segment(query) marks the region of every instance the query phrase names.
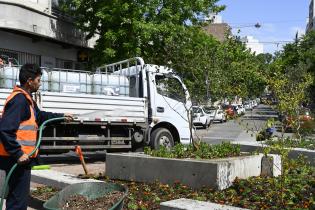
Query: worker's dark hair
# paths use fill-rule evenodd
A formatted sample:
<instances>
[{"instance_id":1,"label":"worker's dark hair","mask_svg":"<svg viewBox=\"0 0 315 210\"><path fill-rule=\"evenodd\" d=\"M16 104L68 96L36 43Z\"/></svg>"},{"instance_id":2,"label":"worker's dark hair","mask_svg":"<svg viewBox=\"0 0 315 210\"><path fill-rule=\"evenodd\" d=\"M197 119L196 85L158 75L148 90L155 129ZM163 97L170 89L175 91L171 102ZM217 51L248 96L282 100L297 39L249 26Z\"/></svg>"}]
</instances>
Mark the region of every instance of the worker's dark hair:
<instances>
[{"instance_id":1,"label":"worker's dark hair","mask_svg":"<svg viewBox=\"0 0 315 210\"><path fill-rule=\"evenodd\" d=\"M19 76L20 85L22 86L26 83L29 78L34 79L38 76L41 75L42 75L42 71L38 65L36 64L25 64L21 67L20 71Z\"/></svg>"}]
</instances>

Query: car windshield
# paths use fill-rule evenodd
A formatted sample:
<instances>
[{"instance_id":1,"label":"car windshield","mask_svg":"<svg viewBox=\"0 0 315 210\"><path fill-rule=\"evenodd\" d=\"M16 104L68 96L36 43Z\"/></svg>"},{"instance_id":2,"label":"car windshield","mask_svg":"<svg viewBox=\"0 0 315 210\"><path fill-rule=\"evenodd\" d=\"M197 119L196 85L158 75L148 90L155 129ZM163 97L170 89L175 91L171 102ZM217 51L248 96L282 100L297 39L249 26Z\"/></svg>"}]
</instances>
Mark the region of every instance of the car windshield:
<instances>
[{"instance_id":1,"label":"car windshield","mask_svg":"<svg viewBox=\"0 0 315 210\"><path fill-rule=\"evenodd\" d=\"M217 110L215 108L209 107L204 107L204 111L208 114L211 114L215 112Z\"/></svg>"},{"instance_id":2,"label":"car windshield","mask_svg":"<svg viewBox=\"0 0 315 210\"><path fill-rule=\"evenodd\" d=\"M197 107L193 107L192 109L193 113L201 113L201 109Z\"/></svg>"},{"instance_id":3,"label":"car windshield","mask_svg":"<svg viewBox=\"0 0 315 210\"><path fill-rule=\"evenodd\" d=\"M205 113L210 114L214 114L215 112L215 110L205 110Z\"/></svg>"}]
</instances>

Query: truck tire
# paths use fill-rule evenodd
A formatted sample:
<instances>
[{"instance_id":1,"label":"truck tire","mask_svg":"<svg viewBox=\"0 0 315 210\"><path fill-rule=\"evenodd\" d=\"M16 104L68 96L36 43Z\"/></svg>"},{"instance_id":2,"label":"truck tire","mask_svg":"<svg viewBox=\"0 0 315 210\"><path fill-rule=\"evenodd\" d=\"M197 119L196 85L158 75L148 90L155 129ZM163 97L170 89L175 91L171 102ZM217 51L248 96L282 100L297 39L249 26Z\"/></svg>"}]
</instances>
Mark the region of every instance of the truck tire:
<instances>
[{"instance_id":1,"label":"truck tire","mask_svg":"<svg viewBox=\"0 0 315 210\"><path fill-rule=\"evenodd\" d=\"M158 128L152 132L151 135L150 144L153 149L160 149L158 148L162 145L166 147L166 148L170 148L174 146L174 141L173 137L171 133L168 129L164 128Z\"/></svg>"}]
</instances>

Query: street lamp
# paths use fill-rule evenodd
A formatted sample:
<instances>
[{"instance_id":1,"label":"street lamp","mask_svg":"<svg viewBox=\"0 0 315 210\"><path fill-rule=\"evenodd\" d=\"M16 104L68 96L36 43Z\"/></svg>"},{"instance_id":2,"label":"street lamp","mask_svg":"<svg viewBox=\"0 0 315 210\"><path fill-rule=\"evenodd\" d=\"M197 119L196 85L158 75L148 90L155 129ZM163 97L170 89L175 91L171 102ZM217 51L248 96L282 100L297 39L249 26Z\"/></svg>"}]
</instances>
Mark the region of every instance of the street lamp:
<instances>
[{"instance_id":1,"label":"street lamp","mask_svg":"<svg viewBox=\"0 0 315 210\"><path fill-rule=\"evenodd\" d=\"M260 28L261 26L262 25L257 22L254 26L256 28Z\"/></svg>"}]
</instances>

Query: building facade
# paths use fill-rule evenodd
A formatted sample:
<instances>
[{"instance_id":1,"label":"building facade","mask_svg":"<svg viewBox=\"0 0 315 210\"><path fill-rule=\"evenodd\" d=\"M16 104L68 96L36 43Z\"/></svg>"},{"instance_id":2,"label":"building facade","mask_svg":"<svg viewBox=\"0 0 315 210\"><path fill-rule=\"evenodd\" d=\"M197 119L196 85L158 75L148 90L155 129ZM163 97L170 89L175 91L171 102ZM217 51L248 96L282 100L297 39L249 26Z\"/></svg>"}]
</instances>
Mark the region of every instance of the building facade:
<instances>
[{"instance_id":1,"label":"building facade","mask_svg":"<svg viewBox=\"0 0 315 210\"><path fill-rule=\"evenodd\" d=\"M207 33L213 36L218 40L222 42L223 41L225 40L227 36L231 34L231 28L228 24L223 22L222 20L222 16L221 16L214 14L210 14L208 17L204 18L204 21L211 21L211 23L205 26L204 29Z\"/></svg>"},{"instance_id":2,"label":"building facade","mask_svg":"<svg viewBox=\"0 0 315 210\"><path fill-rule=\"evenodd\" d=\"M36 63L44 67L53 67L71 69L84 69L88 59L88 53L94 46L95 42L95 38L86 42L85 34L76 28L71 17L64 14L59 10L58 0L0 0L0 56L5 60L21 65L27 63Z\"/></svg>"},{"instance_id":3,"label":"building facade","mask_svg":"<svg viewBox=\"0 0 315 210\"><path fill-rule=\"evenodd\" d=\"M231 29L227 23L212 23L204 27L204 29L207 33L212 35L213 36L218 40L222 42L223 41L225 40L227 36L231 33Z\"/></svg>"},{"instance_id":4,"label":"building facade","mask_svg":"<svg viewBox=\"0 0 315 210\"><path fill-rule=\"evenodd\" d=\"M309 30L314 30L315 26L314 28L314 18L315 20L314 13L314 0L310 0L309 9L309 13L308 22L306 28L306 32L311 31Z\"/></svg>"}]
</instances>

